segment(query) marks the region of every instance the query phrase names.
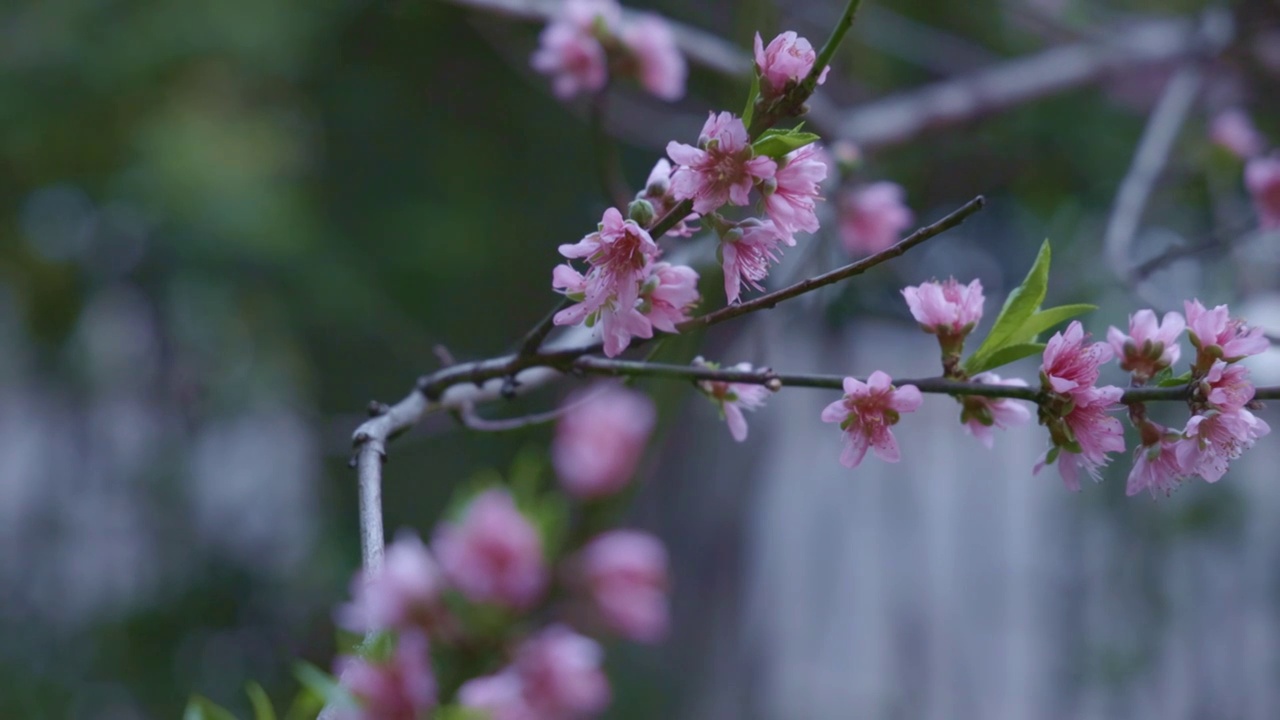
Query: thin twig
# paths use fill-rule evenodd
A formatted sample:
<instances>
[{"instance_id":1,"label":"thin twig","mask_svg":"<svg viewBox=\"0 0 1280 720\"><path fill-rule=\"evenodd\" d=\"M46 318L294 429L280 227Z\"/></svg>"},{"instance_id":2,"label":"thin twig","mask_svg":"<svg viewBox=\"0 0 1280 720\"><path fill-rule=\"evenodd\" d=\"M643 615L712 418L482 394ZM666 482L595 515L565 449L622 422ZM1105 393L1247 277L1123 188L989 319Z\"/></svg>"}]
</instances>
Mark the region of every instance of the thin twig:
<instances>
[{"instance_id":1,"label":"thin twig","mask_svg":"<svg viewBox=\"0 0 1280 720\"><path fill-rule=\"evenodd\" d=\"M719 310L688 320L676 326L681 332L707 327L729 319L767 308L772 308L782 301L796 297L833 283L841 281L860 274L871 268L897 257L919 244L961 224L969 217L985 206L985 197L978 196L942 219L911 234L886 250L840 268L736 305L730 305Z\"/></svg>"},{"instance_id":2,"label":"thin twig","mask_svg":"<svg viewBox=\"0 0 1280 720\"><path fill-rule=\"evenodd\" d=\"M572 301L566 298L550 310L523 338L518 349L518 355L525 356L533 355L540 349L543 342L554 327L554 319L557 314L571 305Z\"/></svg>"}]
</instances>

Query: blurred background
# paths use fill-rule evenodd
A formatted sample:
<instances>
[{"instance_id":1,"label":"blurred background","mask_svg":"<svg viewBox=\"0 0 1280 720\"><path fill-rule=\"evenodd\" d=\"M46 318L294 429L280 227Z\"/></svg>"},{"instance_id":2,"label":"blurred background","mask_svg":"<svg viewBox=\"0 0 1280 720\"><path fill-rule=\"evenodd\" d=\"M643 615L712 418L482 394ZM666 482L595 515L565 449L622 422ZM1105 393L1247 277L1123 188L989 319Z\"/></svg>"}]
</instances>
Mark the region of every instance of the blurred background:
<instances>
[{"instance_id":1,"label":"blurred background","mask_svg":"<svg viewBox=\"0 0 1280 720\"><path fill-rule=\"evenodd\" d=\"M606 204L597 182L584 102L558 103L528 64L547 3L322 0L43 0L0 7L0 718L175 718L193 691L244 712L243 682L254 678L280 701L294 693L293 659L328 667L336 642L331 616L360 560L354 475L346 466L351 434L370 398L394 403L436 364L437 343L462 360L502 353L557 300L548 284L558 245L592 230ZM661 648L610 648L617 700L609 717L766 718L1272 718L1280 715L1279 439L1268 437L1218 485L1192 484L1167 499L1124 498L1125 457L1079 496L1030 469L1047 442L1038 427L1006 434L990 453L960 432L950 400L935 398L898 430L905 461L841 469L837 432L817 421L827 393L792 389L752 417L752 443L735 445L709 405L680 384L648 385L663 414L630 523L659 532L674 555L674 638ZM1104 308L1085 321L1096 336L1137 308L1177 309L1194 295L1280 333L1280 235L1259 231L1237 157L1210 142L1211 119L1231 107L1247 111L1271 145L1280 142L1280 8L1271 0L1229 3L1066 0L868 1L812 109L810 128L858 146L862 164L830 187L886 179L901 183L921 224L985 193L990 207L958 230L848 284L663 350L798 372L934 374L932 339L916 331L897 290L933 277L982 278L992 309L1025 272L1045 236L1055 243L1050 303L1092 301ZM742 107L751 35L792 29L820 44L841 7L835 0L643 2L679 23L693 65L687 97L671 105L619 88L605 117L635 187L671 138L691 142L710 109ZM387 526L429 531L456 484L507 470L522 451L542 458L550 428L478 435L434 417L392 446L384 496ZM793 251L771 281L784 282L848 261L829 201L822 231ZM571 382L493 410L503 414L552 405ZM1280 384L1276 350L1251 364L1257 384ZM723 302L717 275L704 273L706 303ZM1114 212L1126 177L1139 208ZM1147 160L1133 163L1149 123Z\"/></svg>"}]
</instances>

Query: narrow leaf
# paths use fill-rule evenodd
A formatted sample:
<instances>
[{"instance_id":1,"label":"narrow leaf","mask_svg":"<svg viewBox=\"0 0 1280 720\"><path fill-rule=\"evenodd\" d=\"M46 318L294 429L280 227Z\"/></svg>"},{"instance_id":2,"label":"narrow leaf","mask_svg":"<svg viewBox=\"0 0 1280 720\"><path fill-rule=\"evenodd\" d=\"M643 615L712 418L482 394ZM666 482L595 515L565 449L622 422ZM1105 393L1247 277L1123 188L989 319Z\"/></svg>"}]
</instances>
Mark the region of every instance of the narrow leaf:
<instances>
[{"instance_id":1,"label":"narrow leaf","mask_svg":"<svg viewBox=\"0 0 1280 720\"><path fill-rule=\"evenodd\" d=\"M1048 239L1041 246L1034 264L1023 282L1011 292L985 340L964 364L964 369L972 374L977 366L995 367L987 364L991 355L1007 345L1016 344L1019 331L1038 310L1046 294L1051 253Z\"/></svg>"},{"instance_id":2,"label":"narrow leaf","mask_svg":"<svg viewBox=\"0 0 1280 720\"><path fill-rule=\"evenodd\" d=\"M975 364L974 368L968 370L972 374L994 369L1008 364L1028 356L1043 352L1045 345L1041 343L1019 343L1006 346L996 351L980 362Z\"/></svg>"},{"instance_id":3,"label":"narrow leaf","mask_svg":"<svg viewBox=\"0 0 1280 720\"><path fill-rule=\"evenodd\" d=\"M771 130L763 134L753 145L753 149L756 154L769 157L776 160L793 151L822 139L817 134L795 130L785 130L779 131Z\"/></svg>"},{"instance_id":4,"label":"narrow leaf","mask_svg":"<svg viewBox=\"0 0 1280 720\"><path fill-rule=\"evenodd\" d=\"M309 663L300 662L295 665L295 675L302 685L327 704L349 708L355 707L354 699L338 682L334 677Z\"/></svg>"},{"instance_id":5,"label":"narrow leaf","mask_svg":"<svg viewBox=\"0 0 1280 720\"><path fill-rule=\"evenodd\" d=\"M749 127L753 119L755 105L759 95L759 89L760 87L758 70L753 66L751 81L746 106L742 114L742 119L744 126Z\"/></svg>"},{"instance_id":6,"label":"narrow leaf","mask_svg":"<svg viewBox=\"0 0 1280 720\"><path fill-rule=\"evenodd\" d=\"M278 720L272 704L265 690L257 682L249 682L246 687L246 692L250 699L254 712L255 720Z\"/></svg>"},{"instance_id":7,"label":"narrow leaf","mask_svg":"<svg viewBox=\"0 0 1280 720\"><path fill-rule=\"evenodd\" d=\"M1040 311L1031 316L1016 335L1015 340L1019 342L1032 342L1038 339L1039 335L1052 327L1072 318L1097 309L1093 304L1073 304L1060 306Z\"/></svg>"},{"instance_id":8,"label":"narrow leaf","mask_svg":"<svg viewBox=\"0 0 1280 720\"><path fill-rule=\"evenodd\" d=\"M210 700L202 696L193 696L184 710L183 720L237 720L233 714Z\"/></svg>"},{"instance_id":9,"label":"narrow leaf","mask_svg":"<svg viewBox=\"0 0 1280 720\"><path fill-rule=\"evenodd\" d=\"M1158 386L1163 387L1172 387L1185 385L1191 381L1192 377L1192 373L1190 371L1174 377L1167 377L1158 381Z\"/></svg>"}]
</instances>

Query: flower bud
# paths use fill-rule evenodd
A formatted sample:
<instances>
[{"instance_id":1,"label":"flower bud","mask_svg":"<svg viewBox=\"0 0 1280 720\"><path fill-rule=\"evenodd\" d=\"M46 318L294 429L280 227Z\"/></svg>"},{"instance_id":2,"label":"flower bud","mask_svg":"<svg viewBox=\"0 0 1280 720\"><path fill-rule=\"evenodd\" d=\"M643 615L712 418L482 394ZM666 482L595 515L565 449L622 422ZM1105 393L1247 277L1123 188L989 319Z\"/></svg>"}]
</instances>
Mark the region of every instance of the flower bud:
<instances>
[{"instance_id":1,"label":"flower bud","mask_svg":"<svg viewBox=\"0 0 1280 720\"><path fill-rule=\"evenodd\" d=\"M656 214L653 205L648 201L644 199L636 199L629 204L628 209L628 218L643 227L649 227L654 220Z\"/></svg>"}]
</instances>

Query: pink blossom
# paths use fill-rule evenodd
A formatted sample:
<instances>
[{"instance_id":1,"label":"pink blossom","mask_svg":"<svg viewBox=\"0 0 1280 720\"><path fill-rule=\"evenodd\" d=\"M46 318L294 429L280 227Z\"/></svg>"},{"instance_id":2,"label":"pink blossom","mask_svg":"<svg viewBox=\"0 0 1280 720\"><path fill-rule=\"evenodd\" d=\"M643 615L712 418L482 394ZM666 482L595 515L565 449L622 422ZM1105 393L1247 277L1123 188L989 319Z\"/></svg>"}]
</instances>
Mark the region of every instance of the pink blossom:
<instances>
[{"instance_id":1,"label":"pink blossom","mask_svg":"<svg viewBox=\"0 0 1280 720\"><path fill-rule=\"evenodd\" d=\"M607 679L602 670L603 651L595 641L577 634L564 625L553 625L523 643L517 652L514 667L522 682L525 701L538 717L550 720L568 720L596 715L604 710L610 701L611 694Z\"/></svg>"},{"instance_id":2,"label":"pink blossom","mask_svg":"<svg viewBox=\"0 0 1280 720\"><path fill-rule=\"evenodd\" d=\"M770 392L766 387L755 384L730 382L715 380L703 380L698 382L698 387L713 402L718 405L733 438L739 442L744 442L748 435L748 426L742 409L753 410L763 406ZM753 370L751 364L743 362L729 368L736 371L749 372ZM693 361L694 366L718 368L718 366L699 357Z\"/></svg>"},{"instance_id":3,"label":"pink blossom","mask_svg":"<svg viewBox=\"0 0 1280 720\"><path fill-rule=\"evenodd\" d=\"M512 668L495 675L483 676L469 680L460 687L457 694L457 703L463 707L486 712L488 720L542 720L527 704L524 697L524 686L522 680Z\"/></svg>"},{"instance_id":4,"label":"pink blossom","mask_svg":"<svg viewBox=\"0 0 1280 720\"><path fill-rule=\"evenodd\" d=\"M1228 306L1224 304L1208 310L1197 299L1184 302L1187 326L1192 343L1198 350L1197 366L1208 364L1208 358L1221 359L1231 362L1266 351L1270 344L1262 328L1248 328L1242 320L1230 318Z\"/></svg>"},{"instance_id":5,"label":"pink blossom","mask_svg":"<svg viewBox=\"0 0 1280 720\"><path fill-rule=\"evenodd\" d=\"M616 386L608 385L585 390L570 397L565 403L570 409L560 418L551 450L552 460L562 486L569 494L582 499L593 499L613 495L625 487L634 474L657 417L653 403L643 394Z\"/></svg>"},{"instance_id":6,"label":"pink blossom","mask_svg":"<svg viewBox=\"0 0 1280 720\"><path fill-rule=\"evenodd\" d=\"M963 401L961 420L967 432L977 439L987 448L992 448L994 443L993 428L1005 429L1027 423L1031 417L1031 412L1023 402L1010 398L991 398L976 396L966 396ZM1021 387L1027 387L1026 381L1015 378L1003 379L995 373L985 372L971 377L972 381L977 383Z\"/></svg>"},{"instance_id":7,"label":"pink blossom","mask_svg":"<svg viewBox=\"0 0 1280 720\"><path fill-rule=\"evenodd\" d=\"M758 181L766 180L774 176L776 165L772 159L763 156L755 157L743 121L727 112L710 115L701 132L697 147L671 141L667 147L667 153L677 165L671 181L673 195L680 199L692 199L694 212L705 214L731 202L736 205L748 205L750 189Z\"/></svg>"},{"instance_id":8,"label":"pink blossom","mask_svg":"<svg viewBox=\"0 0 1280 720\"><path fill-rule=\"evenodd\" d=\"M623 27L620 36L621 42L630 52L638 68L638 77L643 87L655 96L668 101L677 100L684 96L687 71L685 60L678 48L669 24L659 16L646 14Z\"/></svg>"},{"instance_id":9,"label":"pink blossom","mask_svg":"<svg viewBox=\"0 0 1280 720\"><path fill-rule=\"evenodd\" d=\"M770 265L779 260L778 247L784 242L773 222L750 219L740 223L724 234L720 247L722 259L727 302L731 304L739 301L741 284L745 283L756 290L763 290L760 282L767 277Z\"/></svg>"},{"instance_id":10,"label":"pink blossom","mask_svg":"<svg viewBox=\"0 0 1280 720\"><path fill-rule=\"evenodd\" d=\"M1267 435L1270 431L1269 425L1244 407L1226 412L1214 410L1191 417L1184 430L1184 439L1177 444L1176 450L1178 462L1188 475L1197 475L1211 483L1217 482L1227 471L1230 463L1253 445L1257 438Z\"/></svg>"},{"instance_id":11,"label":"pink blossom","mask_svg":"<svg viewBox=\"0 0 1280 720\"><path fill-rule=\"evenodd\" d=\"M581 574L596 611L607 628L630 640L650 643L659 641L666 635L668 624L668 563L666 550L660 540L650 534L632 530L614 530L596 537L581 552L579 563Z\"/></svg>"},{"instance_id":12,"label":"pink blossom","mask_svg":"<svg viewBox=\"0 0 1280 720\"><path fill-rule=\"evenodd\" d=\"M1214 363L1199 384L1201 394L1212 407L1220 411L1229 412L1242 408L1253 399L1256 390L1249 378L1249 369L1241 365L1231 364L1219 360Z\"/></svg>"},{"instance_id":13,"label":"pink blossom","mask_svg":"<svg viewBox=\"0 0 1280 720\"><path fill-rule=\"evenodd\" d=\"M604 88L608 78L608 59L604 48L595 34L597 21L606 28L617 25L620 11L616 4L607 0L568 0L562 6L561 13L552 20L541 33L539 47L532 57L531 64L534 69L553 78L553 89L558 98L567 99L582 91L595 92Z\"/></svg>"},{"instance_id":14,"label":"pink blossom","mask_svg":"<svg viewBox=\"0 0 1280 720\"><path fill-rule=\"evenodd\" d=\"M827 177L828 169L824 159L825 153L817 144L811 144L787 154L777 168L772 183L766 182L764 186L764 207L787 245L794 245L794 231L815 232L820 228L815 209L815 201L820 195L820 183Z\"/></svg>"},{"instance_id":15,"label":"pink blossom","mask_svg":"<svg viewBox=\"0 0 1280 720\"><path fill-rule=\"evenodd\" d=\"M758 32L754 39L754 60L760 79L760 92L763 99L774 100L784 94L786 90L803 80L812 70L817 58L817 54L809 41L792 31L788 31L776 37L765 47ZM830 66L823 69L818 79L818 84L824 84Z\"/></svg>"},{"instance_id":16,"label":"pink blossom","mask_svg":"<svg viewBox=\"0 0 1280 720\"><path fill-rule=\"evenodd\" d=\"M1187 475L1178 459L1176 450L1180 436L1176 433L1170 434L1162 432L1159 440L1149 445L1141 445L1135 451L1133 467L1128 477L1126 488L1126 496L1133 496L1145 490L1150 491L1153 497L1159 492L1168 495Z\"/></svg>"},{"instance_id":17,"label":"pink blossom","mask_svg":"<svg viewBox=\"0 0 1280 720\"><path fill-rule=\"evenodd\" d=\"M648 178L644 190L637 196L650 202L655 211L655 219L661 219L681 202L672 195L670 190L672 167L668 159L662 158L657 161ZM664 234L673 237L689 237L694 233L699 216L695 213L690 213Z\"/></svg>"},{"instance_id":18,"label":"pink blossom","mask_svg":"<svg viewBox=\"0 0 1280 720\"><path fill-rule=\"evenodd\" d=\"M585 258L592 268L587 274L587 299L615 294L624 286L633 285L642 278L646 265L660 254L660 250L647 231L631 220L624 219L619 210L611 207L605 211L598 230L586 236L577 243L560 245L559 252L566 258Z\"/></svg>"},{"instance_id":19,"label":"pink blossom","mask_svg":"<svg viewBox=\"0 0 1280 720\"><path fill-rule=\"evenodd\" d=\"M966 286L951 278L944 282L930 281L917 286L907 286L902 291L912 315L926 333L956 337L967 335L980 320L984 309L984 298L981 282L976 278Z\"/></svg>"},{"instance_id":20,"label":"pink blossom","mask_svg":"<svg viewBox=\"0 0 1280 720\"><path fill-rule=\"evenodd\" d=\"M882 371L874 371L865 384L854 378L845 378L843 385L845 394L842 399L827 406L821 414L822 422L838 422L845 435L846 443L840 459L844 466L853 468L861 463L870 446L878 457L887 462L897 462L900 458L899 447L890 429L900 418L900 413L915 411L923 401L920 391L912 384L894 389L891 377Z\"/></svg>"},{"instance_id":21,"label":"pink blossom","mask_svg":"<svg viewBox=\"0 0 1280 720\"><path fill-rule=\"evenodd\" d=\"M700 299L697 287L699 276L692 268L661 262L650 265L650 275L642 290L640 311L655 329L670 333L678 333L677 324L689 319L688 312Z\"/></svg>"},{"instance_id":22,"label":"pink blossom","mask_svg":"<svg viewBox=\"0 0 1280 720\"><path fill-rule=\"evenodd\" d=\"M414 626L427 630L436 624L443 611L441 594L444 588L444 579L438 566L417 535L402 531L386 549L383 569L369 577L360 572L352 584L353 602L340 608L337 613L339 624L349 630L365 632L404 628Z\"/></svg>"},{"instance_id":23,"label":"pink blossom","mask_svg":"<svg viewBox=\"0 0 1280 720\"><path fill-rule=\"evenodd\" d=\"M913 222L913 213L904 205L904 191L898 184L890 182L876 182L847 192L841 199L839 225L843 243L850 254L873 253L883 251L897 242L903 230Z\"/></svg>"},{"instance_id":24,"label":"pink blossom","mask_svg":"<svg viewBox=\"0 0 1280 720\"><path fill-rule=\"evenodd\" d=\"M505 490L491 489L481 493L471 500L457 523L441 523L436 532L433 546L446 576L461 593L474 602L491 603L517 609L527 608L541 596L547 582L547 570L543 556L541 539L536 529L519 511L510 495Z\"/></svg>"},{"instance_id":25,"label":"pink blossom","mask_svg":"<svg viewBox=\"0 0 1280 720\"><path fill-rule=\"evenodd\" d=\"M1112 359L1112 349L1104 343L1094 343L1086 346L1085 341L1088 337L1078 321L1072 321L1065 332L1056 333L1048 342L1044 351L1041 373L1047 384L1047 388L1057 393L1078 393L1089 390L1098 379L1101 365Z\"/></svg>"},{"instance_id":26,"label":"pink blossom","mask_svg":"<svg viewBox=\"0 0 1280 720\"><path fill-rule=\"evenodd\" d=\"M345 656L338 659L335 669L341 683L359 702L360 710L343 716L352 720L417 720L436 705L436 682L431 670L427 637L419 632L401 632L397 640L395 651L386 663L373 663L361 657Z\"/></svg>"},{"instance_id":27,"label":"pink blossom","mask_svg":"<svg viewBox=\"0 0 1280 720\"><path fill-rule=\"evenodd\" d=\"M1046 465L1056 460L1061 477L1069 490L1080 491L1079 470L1083 468L1095 481L1100 480L1099 469L1110 463L1106 453L1124 451L1123 426L1118 419L1106 414L1114 408L1124 392L1115 386L1093 387L1082 385L1073 391L1070 400L1070 409L1061 419L1061 424L1051 420L1050 431L1056 445L1035 466L1036 474Z\"/></svg>"},{"instance_id":28,"label":"pink blossom","mask_svg":"<svg viewBox=\"0 0 1280 720\"><path fill-rule=\"evenodd\" d=\"M1161 370L1175 364L1181 356L1178 339L1185 327L1185 320L1178 312L1165 313L1162 324L1151 309L1143 309L1129 317L1129 335L1114 326L1110 327L1107 334L1108 342L1119 362L1122 369L1133 374L1139 382L1145 382Z\"/></svg>"},{"instance_id":29,"label":"pink blossom","mask_svg":"<svg viewBox=\"0 0 1280 720\"><path fill-rule=\"evenodd\" d=\"M560 311L553 318L555 325L576 325L584 322L590 327L599 327L603 336L603 346L606 356L615 357L625 350L633 337L651 338L653 325L649 318L637 308L639 287L634 283L624 283L615 288L613 294L592 294L588 279L565 263L553 269L553 287L561 291L570 299L578 303ZM664 319L668 315L662 313L658 319Z\"/></svg>"},{"instance_id":30,"label":"pink blossom","mask_svg":"<svg viewBox=\"0 0 1280 720\"><path fill-rule=\"evenodd\" d=\"M1264 229L1280 229L1280 152L1267 157L1257 157L1248 162L1245 169L1245 185L1251 195L1259 220L1260 226Z\"/></svg>"},{"instance_id":31,"label":"pink blossom","mask_svg":"<svg viewBox=\"0 0 1280 720\"><path fill-rule=\"evenodd\" d=\"M1242 159L1247 159L1260 153L1264 146L1264 139L1259 133L1248 115L1239 108L1230 108L1219 113L1213 118L1210 128L1210 137L1213 142Z\"/></svg>"}]
</instances>

